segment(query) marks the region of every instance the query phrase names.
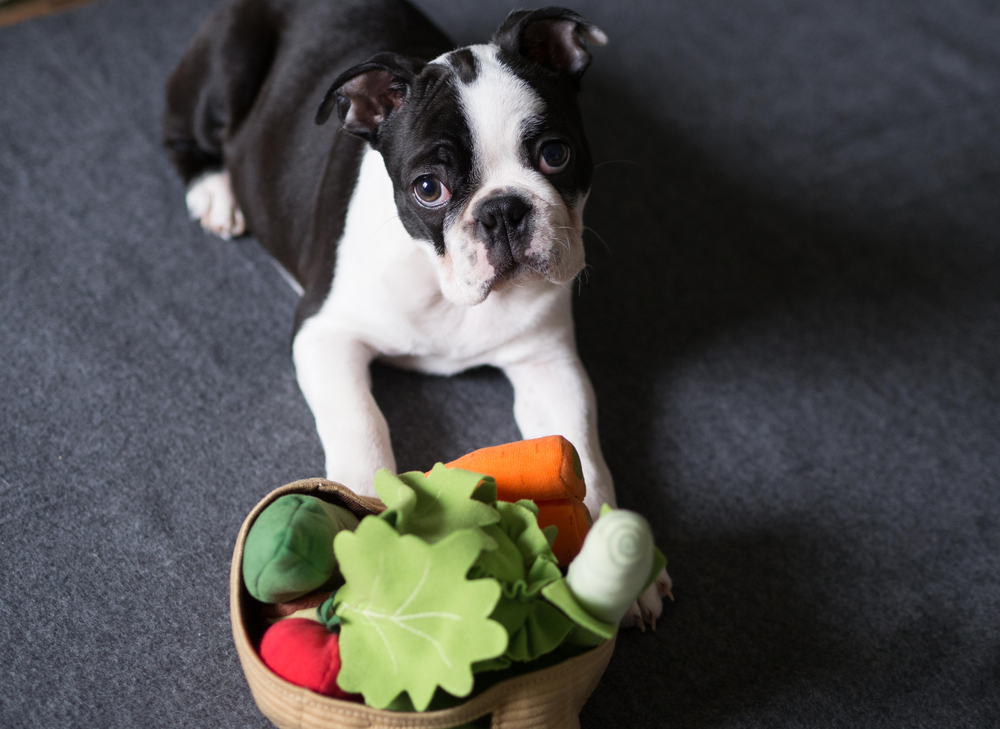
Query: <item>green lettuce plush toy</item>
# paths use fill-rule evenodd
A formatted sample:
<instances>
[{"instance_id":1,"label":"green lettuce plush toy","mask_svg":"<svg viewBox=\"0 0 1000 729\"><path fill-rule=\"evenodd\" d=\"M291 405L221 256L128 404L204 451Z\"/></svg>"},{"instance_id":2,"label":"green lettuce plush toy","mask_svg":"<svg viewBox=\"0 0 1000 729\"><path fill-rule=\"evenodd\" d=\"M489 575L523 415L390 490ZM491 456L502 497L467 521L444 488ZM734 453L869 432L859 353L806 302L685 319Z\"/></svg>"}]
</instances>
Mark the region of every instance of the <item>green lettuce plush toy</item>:
<instances>
[{"instance_id":1,"label":"green lettuce plush toy","mask_svg":"<svg viewBox=\"0 0 1000 729\"><path fill-rule=\"evenodd\" d=\"M514 667L573 646L592 646L614 635L621 616L666 563L654 546L648 523L637 514L605 508L564 579L551 548L556 530L539 528L533 501L509 503L496 500L496 486L491 477L437 465L428 475L416 472L396 476L383 469L376 475L375 489L387 508L381 515L365 517L355 531L340 531L334 540L334 553L345 583L318 611L331 629L340 629L340 689L362 695L369 706L426 710L439 688L457 698L471 694L478 673Z\"/></svg>"}]
</instances>

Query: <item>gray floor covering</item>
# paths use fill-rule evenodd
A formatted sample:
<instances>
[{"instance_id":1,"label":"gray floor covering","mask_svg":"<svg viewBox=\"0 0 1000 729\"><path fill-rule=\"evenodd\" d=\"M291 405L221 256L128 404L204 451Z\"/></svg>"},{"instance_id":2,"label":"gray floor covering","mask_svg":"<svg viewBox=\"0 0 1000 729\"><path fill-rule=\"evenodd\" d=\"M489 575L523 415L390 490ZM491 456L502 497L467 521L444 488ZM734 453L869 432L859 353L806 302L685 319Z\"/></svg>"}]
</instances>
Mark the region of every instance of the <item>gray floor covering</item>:
<instances>
[{"instance_id":1,"label":"gray floor covering","mask_svg":"<svg viewBox=\"0 0 1000 729\"><path fill-rule=\"evenodd\" d=\"M611 36L585 80L582 101L598 166L588 210L588 270L576 303L580 349L599 394L602 440L624 504L647 514L670 561L677 596L654 633L624 632L607 674L582 715L583 727L988 727L1000 724L1000 12L992 2L646 2L611 4L588 0L574 6ZM269 489L322 470L322 452L292 370L288 342L295 297L254 241L225 242L206 236L184 216L181 188L158 145L164 80L212 2L109 0L0 31L0 727L262 727L229 638L226 583L233 540L244 515ZM445 381L376 367L375 390L390 422L402 470L515 438L509 385L485 369ZM510 8L499 2L425 0L420 5L460 43L482 41Z\"/></svg>"}]
</instances>

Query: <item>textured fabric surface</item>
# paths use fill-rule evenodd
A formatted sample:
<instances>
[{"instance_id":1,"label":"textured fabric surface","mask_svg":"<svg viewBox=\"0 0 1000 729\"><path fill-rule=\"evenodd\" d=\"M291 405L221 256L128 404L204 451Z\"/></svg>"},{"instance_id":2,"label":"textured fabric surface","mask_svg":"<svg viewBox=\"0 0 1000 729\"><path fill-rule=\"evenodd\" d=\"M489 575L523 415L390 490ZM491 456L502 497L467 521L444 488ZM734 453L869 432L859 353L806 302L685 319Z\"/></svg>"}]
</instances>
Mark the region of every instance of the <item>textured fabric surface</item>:
<instances>
[{"instance_id":1,"label":"textured fabric surface","mask_svg":"<svg viewBox=\"0 0 1000 729\"><path fill-rule=\"evenodd\" d=\"M588 0L575 6L611 37L585 78L582 101L598 168L588 208L588 268L576 305L580 351L598 390L603 444L623 504L647 514L670 561L677 602L667 606L655 634L623 633L606 676L582 714L583 727L994 726L1000 724L1000 446L1000 13L986 0L815 3L777 0L607 3ZM322 472L322 451L294 377L288 344L295 296L255 242L214 240L186 219L182 189L158 144L164 80L212 3L195 0L107 0L69 13L0 30L0 663L0 727L264 727L236 661L227 616L227 571L241 519L264 494L282 483ZM497 372L483 370L446 380L375 367L375 391L391 425L400 469L413 469L516 438L510 386ZM510 8L499 2L424 0L423 8L460 43L482 40Z\"/></svg>"}]
</instances>

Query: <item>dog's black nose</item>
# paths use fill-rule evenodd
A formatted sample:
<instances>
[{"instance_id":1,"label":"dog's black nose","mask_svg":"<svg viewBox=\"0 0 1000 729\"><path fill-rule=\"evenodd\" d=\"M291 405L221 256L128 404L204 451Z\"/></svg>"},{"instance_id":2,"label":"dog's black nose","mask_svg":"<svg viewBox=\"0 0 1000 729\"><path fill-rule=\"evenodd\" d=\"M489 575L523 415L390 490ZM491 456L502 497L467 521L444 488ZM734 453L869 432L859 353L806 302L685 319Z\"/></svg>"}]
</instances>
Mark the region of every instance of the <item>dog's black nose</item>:
<instances>
[{"instance_id":1,"label":"dog's black nose","mask_svg":"<svg viewBox=\"0 0 1000 729\"><path fill-rule=\"evenodd\" d=\"M523 220L531 205L518 196L514 195L506 195L489 198L481 203L477 219L486 229L493 230L501 221L509 228L516 228Z\"/></svg>"},{"instance_id":2,"label":"dog's black nose","mask_svg":"<svg viewBox=\"0 0 1000 729\"><path fill-rule=\"evenodd\" d=\"M531 216L532 204L518 195L504 194L488 198L480 203L473 216L480 227L481 233L490 251L491 263L499 268L505 268L511 265L530 244L532 229Z\"/></svg>"}]
</instances>

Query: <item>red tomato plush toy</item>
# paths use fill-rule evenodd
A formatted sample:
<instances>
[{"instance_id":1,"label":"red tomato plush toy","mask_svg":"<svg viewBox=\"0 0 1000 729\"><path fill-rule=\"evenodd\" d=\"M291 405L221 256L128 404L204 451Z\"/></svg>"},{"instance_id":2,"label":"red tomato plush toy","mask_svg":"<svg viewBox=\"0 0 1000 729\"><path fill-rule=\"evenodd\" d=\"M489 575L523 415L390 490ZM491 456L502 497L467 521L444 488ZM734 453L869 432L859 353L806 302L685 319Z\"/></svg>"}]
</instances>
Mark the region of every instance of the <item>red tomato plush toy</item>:
<instances>
[{"instance_id":1,"label":"red tomato plush toy","mask_svg":"<svg viewBox=\"0 0 1000 729\"><path fill-rule=\"evenodd\" d=\"M339 634L330 632L323 624L304 618L288 618L275 623L265 633L260 645L260 655L265 664L276 674L291 683L330 697L351 700L356 700L361 697L341 691L336 681L341 665L339 650Z\"/></svg>"}]
</instances>

